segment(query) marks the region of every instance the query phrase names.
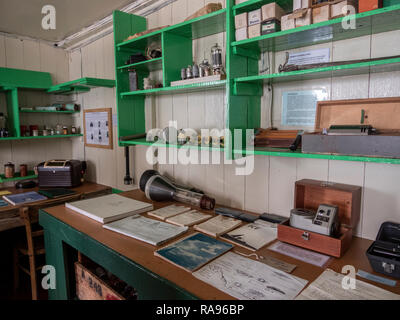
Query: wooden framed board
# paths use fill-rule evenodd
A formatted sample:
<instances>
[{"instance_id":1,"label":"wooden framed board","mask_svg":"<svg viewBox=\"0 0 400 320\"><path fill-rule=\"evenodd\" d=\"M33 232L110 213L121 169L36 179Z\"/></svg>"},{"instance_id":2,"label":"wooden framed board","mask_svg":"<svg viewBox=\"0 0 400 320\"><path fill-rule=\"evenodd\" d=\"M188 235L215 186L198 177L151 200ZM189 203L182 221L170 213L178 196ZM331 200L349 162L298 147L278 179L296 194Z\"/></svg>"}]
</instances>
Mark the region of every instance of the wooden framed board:
<instances>
[{"instance_id":1,"label":"wooden framed board","mask_svg":"<svg viewBox=\"0 0 400 320\"><path fill-rule=\"evenodd\" d=\"M108 149L113 149L113 138L112 115L112 108L100 108L98 109L94 109L84 110L84 134L85 146L92 147Z\"/></svg>"}]
</instances>

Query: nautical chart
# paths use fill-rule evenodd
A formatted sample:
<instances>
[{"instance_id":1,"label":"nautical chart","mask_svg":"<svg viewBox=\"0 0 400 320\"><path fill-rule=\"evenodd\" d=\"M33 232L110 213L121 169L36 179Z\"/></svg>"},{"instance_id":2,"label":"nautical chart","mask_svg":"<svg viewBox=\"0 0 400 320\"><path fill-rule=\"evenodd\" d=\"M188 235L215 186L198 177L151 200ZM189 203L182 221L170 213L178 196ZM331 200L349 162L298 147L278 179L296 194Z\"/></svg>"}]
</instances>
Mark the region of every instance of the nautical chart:
<instances>
[{"instance_id":1,"label":"nautical chart","mask_svg":"<svg viewBox=\"0 0 400 320\"><path fill-rule=\"evenodd\" d=\"M246 258L231 252L228 252L200 269L192 274L201 280L238 299L247 300L290 300L295 298L305 286L308 281L291 275L251 259Z\"/></svg>"}]
</instances>

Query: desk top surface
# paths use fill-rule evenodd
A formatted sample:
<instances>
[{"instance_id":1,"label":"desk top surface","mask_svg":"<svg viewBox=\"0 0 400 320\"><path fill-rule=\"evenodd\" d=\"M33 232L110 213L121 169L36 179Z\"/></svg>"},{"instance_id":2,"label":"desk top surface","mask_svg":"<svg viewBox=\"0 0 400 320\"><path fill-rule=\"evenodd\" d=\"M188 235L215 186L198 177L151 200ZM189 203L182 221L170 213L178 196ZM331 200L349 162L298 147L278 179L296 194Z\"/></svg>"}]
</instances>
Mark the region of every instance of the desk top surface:
<instances>
[{"instance_id":1,"label":"desk top surface","mask_svg":"<svg viewBox=\"0 0 400 320\"><path fill-rule=\"evenodd\" d=\"M156 247L151 245L103 228L101 223L95 221L62 206L58 206L44 210L50 215L67 224L131 260L139 264L154 273L174 283L178 286L202 299L219 299L221 300L232 299L232 297L217 289L199 280L184 270L154 255L154 251L178 239L174 239L160 247ZM355 237L350 248L341 259L331 258L325 266L339 273L344 265L352 265L363 270L377 275L370 266L365 253L372 241ZM325 269L292 258L269 250L268 251L267 246L257 251L257 253L266 256L271 256L298 266L291 274L307 280L312 283ZM134 199L151 203L140 190L135 190L120 194ZM396 293L400 295L400 287L399 283L394 287L387 286L361 279L362 280ZM172 204L168 202L153 202L154 208L156 209ZM233 250L248 254L252 252L236 245ZM181 236L180 239L196 232L191 226L188 232Z\"/></svg>"}]
</instances>

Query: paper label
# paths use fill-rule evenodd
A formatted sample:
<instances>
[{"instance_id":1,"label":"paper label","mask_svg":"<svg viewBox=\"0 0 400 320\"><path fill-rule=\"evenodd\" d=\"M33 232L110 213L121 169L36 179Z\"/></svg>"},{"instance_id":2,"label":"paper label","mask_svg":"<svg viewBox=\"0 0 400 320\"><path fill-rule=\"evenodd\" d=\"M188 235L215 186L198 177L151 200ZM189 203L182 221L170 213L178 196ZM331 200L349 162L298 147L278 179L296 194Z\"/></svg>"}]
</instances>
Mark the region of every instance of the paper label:
<instances>
[{"instance_id":1,"label":"paper label","mask_svg":"<svg viewBox=\"0 0 400 320\"><path fill-rule=\"evenodd\" d=\"M292 53L290 53L289 58L288 64L299 65L309 64L320 63L325 63L330 62L330 48L322 48L324 49L319 49L307 51Z\"/></svg>"}]
</instances>

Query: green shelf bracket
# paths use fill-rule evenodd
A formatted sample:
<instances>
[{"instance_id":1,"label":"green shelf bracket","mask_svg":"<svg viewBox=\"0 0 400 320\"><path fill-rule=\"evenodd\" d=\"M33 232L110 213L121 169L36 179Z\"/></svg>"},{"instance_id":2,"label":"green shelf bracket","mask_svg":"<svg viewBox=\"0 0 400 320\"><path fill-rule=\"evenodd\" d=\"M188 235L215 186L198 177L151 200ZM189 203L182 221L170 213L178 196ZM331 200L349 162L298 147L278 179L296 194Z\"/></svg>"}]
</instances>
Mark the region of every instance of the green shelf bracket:
<instances>
[{"instance_id":1,"label":"green shelf bracket","mask_svg":"<svg viewBox=\"0 0 400 320\"><path fill-rule=\"evenodd\" d=\"M23 177L20 176L20 172L15 173L13 178L5 178L5 176L4 174L0 174L0 183L12 182L16 181L32 179L36 179L37 177L37 175L33 172L35 171L28 171L27 175Z\"/></svg>"}]
</instances>

